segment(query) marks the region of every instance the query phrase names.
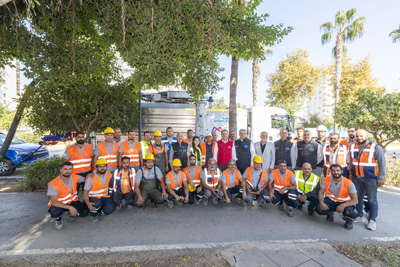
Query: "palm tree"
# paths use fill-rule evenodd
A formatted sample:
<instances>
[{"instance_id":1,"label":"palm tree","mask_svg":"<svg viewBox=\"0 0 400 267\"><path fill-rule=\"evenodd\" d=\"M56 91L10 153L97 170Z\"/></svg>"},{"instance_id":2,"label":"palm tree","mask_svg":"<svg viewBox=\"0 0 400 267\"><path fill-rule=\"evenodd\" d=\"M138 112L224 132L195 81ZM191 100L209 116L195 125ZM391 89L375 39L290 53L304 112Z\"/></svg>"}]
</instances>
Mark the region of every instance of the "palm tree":
<instances>
[{"instance_id":1,"label":"palm tree","mask_svg":"<svg viewBox=\"0 0 400 267\"><path fill-rule=\"evenodd\" d=\"M334 23L330 22L326 22L319 27L325 32L322 36L321 40L323 45L328 43L331 40L332 34L336 33L336 46L335 61L336 65L335 70L336 74L335 81L335 100L334 107L336 108L339 101L340 81L342 69L342 62L344 43L347 42L353 42L357 38L362 37L364 32L364 22L367 22L365 17L354 18L356 17L357 10L353 8L345 13L343 10L339 10L336 14ZM337 130L337 124L335 121L334 126L336 132Z\"/></svg>"},{"instance_id":2,"label":"palm tree","mask_svg":"<svg viewBox=\"0 0 400 267\"><path fill-rule=\"evenodd\" d=\"M254 58L253 60L252 69L253 76L252 81L253 102L253 107L257 106L256 105L257 93L257 88L258 78L260 70L258 62L258 58ZM269 49L265 49L265 54L270 55L272 54L272 50Z\"/></svg>"},{"instance_id":3,"label":"palm tree","mask_svg":"<svg viewBox=\"0 0 400 267\"><path fill-rule=\"evenodd\" d=\"M392 31L389 36L393 38L392 39L393 43L394 43L399 40L400 42L400 26L399 24L399 28L395 30Z\"/></svg>"}]
</instances>

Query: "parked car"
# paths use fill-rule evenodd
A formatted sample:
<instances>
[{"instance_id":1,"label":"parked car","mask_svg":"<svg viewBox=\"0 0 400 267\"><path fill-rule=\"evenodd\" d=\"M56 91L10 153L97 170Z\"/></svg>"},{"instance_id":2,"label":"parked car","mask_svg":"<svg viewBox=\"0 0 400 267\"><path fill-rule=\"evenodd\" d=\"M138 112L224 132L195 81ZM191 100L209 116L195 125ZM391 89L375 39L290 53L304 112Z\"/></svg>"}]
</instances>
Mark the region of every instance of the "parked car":
<instances>
[{"instance_id":1,"label":"parked car","mask_svg":"<svg viewBox=\"0 0 400 267\"><path fill-rule=\"evenodd\" d=\"M49 153L46 147L40 147L40 144L27 143L23 140L14 137L9 148L6 153L4 158L0 162L0 175L4 176L13 174L15 170L14 166L22 162L25 163L33 162L41 158L45 158L49 156ZM6 137L6 134L0 132L0 149ZM22 167L20 165L16 167Z\"/></svg>"}]
</instances>

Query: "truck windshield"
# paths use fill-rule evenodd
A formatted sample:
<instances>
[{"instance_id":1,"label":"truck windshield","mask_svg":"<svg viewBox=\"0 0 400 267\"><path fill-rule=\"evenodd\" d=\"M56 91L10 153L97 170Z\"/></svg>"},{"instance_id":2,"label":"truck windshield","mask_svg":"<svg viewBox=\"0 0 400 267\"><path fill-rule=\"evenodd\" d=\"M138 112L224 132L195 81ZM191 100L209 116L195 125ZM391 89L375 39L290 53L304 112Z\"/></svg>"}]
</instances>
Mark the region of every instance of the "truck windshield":
<instances>
[{"instance_id":1,"label":"truck windshield","mask_svg":"<svg viewBox=\"0 0 400 267\"><path fill-rule=\"evenodd\" d=\"M25 143L24 141L14 137L12 140L11 144L21 144ZM6 138L6 136L1 136L0 139L0 144L1 146L4 142Z\"/></svg>"},{"instance_id":2,"label":"truck windshield","mask_svg":"<svg viewBox=\"0 0 400 267\"><path fill-rule=\"evenodd\" d=\"M289 117L288 115L273 115L271 116L272 128L279 129L283 128L288 130L286 131L290 132L291 130L291 126L290 122Z\"/></svg>"}]
</instances>

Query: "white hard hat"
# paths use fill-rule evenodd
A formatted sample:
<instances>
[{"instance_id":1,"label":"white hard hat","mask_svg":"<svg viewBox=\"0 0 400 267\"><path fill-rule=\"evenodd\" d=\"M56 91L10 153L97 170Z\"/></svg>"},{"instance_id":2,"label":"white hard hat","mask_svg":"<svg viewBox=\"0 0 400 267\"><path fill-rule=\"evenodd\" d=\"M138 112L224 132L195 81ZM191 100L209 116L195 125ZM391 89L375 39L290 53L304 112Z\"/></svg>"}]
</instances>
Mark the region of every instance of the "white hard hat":
<instances>
[{"instance_id":1,"label":"white hard hat","mask_svg":"<svg viewBox=\"0 0 400 267\"><path fill-rule=\"evenodd\" d=\"M319 125L317 128L317 131L323 131L327 132L328 131L327 127L323 125Z\"/></svg>"},{"instance_id":2,"label":"white hard hat","mask_svg":"<svg viewBox=\"0 0 400 267\"><path fill-rule=\"evenodd\" d=\"M206 134L205 137L212 136L212 133L210 132Z\"/></svg>"}]
</instances>

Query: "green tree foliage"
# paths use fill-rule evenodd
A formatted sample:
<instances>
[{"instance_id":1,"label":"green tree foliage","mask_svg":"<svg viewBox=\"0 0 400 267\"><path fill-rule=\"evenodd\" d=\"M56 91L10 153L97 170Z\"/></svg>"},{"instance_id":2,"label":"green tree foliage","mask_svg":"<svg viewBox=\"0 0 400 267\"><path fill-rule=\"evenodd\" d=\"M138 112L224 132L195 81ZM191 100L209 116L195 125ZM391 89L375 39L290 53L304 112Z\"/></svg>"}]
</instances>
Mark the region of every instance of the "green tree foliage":
<instances>
[{"instance_id":1,"label":"green tree foliage","mask_svg":"<svg viewBox=\"0 0 400 267\"><path fill-rule=\"evenodd\" d=\"M316 128L320 125L324 125L328 128L333 128L333 120L331 119L323 119L323 120L318 117L319 116L315 114L311 116L310 115L310 120L306 122L303 123L303 127L310 128Z\"/></svg>"},{"instance_id":2,"label":"green tree foliage","mask_svg":"<svg viewBox=\"0 0 400 267\"><path fill-rule=\"evenodd\" d=\"M400 93L383 94L382 92L376 92L369 89L364 89L356 92L356 98L351 103L341 100L337 109L335 109L335 119L341 126L346 127L350 125L353 125L360 129L366 129L374 138L379 145L385 150L388 145L393 142L400 139L400 115L399 111L400 103Z\"/></svg>"},{"instance_id":3,"label":"green tree foliage","mask_svg":"<svg viewBox=\"0 0 400 267\"><path fill-rule=\"evenodd\" d=\"M225 100L223 96L222 98L217 98L213 103L212 109L227 109L228 107L226 103L225 104Z\"/></svg>"},{"instance_id":4,"label":"green tree foliage","mask_svg":"<svg viewBox=\"0 0 400 267\"><path fill-rule=\"evenodd\" d=\"M279 62L278 67L275 73L269 74L267 76L267 80L269 87L267 90L267 98L266 105L279 106L285 109L291 115L292 115L301 108L302 104L314 94L314 88L320 84L323 69L313 66L308 60L308 52L304 50L299 49L287 54L285 59Z\"/></svg>"},{"instance_id":5,"label":"green tree foliage","mask_svg":"<svg viewBox=\"0 0 400 267\"><path fill-rule=\"evenodd\" d=\"M389 37L391 37L392 38L392 42L395 43L399 40L400 40L400 26L399 24L399 28L392 31L389 35Z\"/></svg>"}]
</instances>

